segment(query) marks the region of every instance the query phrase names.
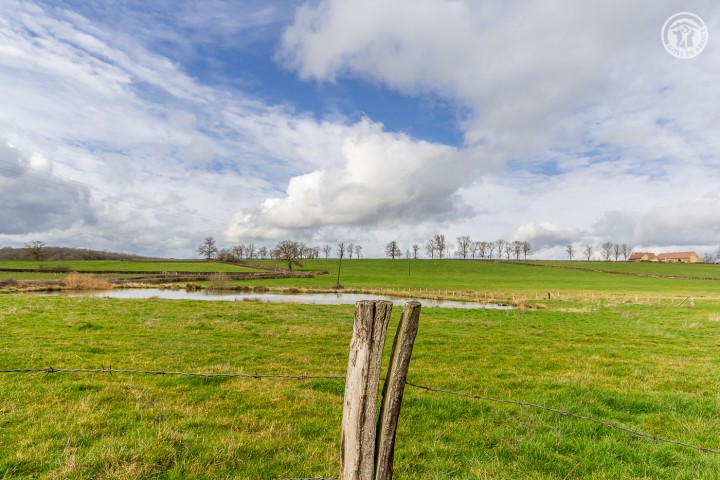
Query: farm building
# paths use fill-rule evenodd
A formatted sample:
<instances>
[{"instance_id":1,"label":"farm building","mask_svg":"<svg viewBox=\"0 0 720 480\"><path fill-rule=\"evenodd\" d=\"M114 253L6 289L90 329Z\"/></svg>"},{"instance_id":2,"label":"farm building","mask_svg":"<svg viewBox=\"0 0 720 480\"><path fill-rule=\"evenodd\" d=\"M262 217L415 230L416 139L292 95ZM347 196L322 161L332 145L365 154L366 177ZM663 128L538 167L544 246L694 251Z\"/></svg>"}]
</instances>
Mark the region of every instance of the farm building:
<instances>
[{"instance_id":1,"label":"farm building","mask_svg":"<svg viewBox=\"0 0 720 480\"><path fill-rule=\"evenodd\" d=\"M649 252L633 252L627 261L639 262L646 261L657 261L656 254Z\"/></svg>"},{"instance_id":2,"label":"farm building","mask_svg":"<svg viewBox=\"0 0 720 480\"><path fill-rule=\"evenodd\" d=\"M672 263L697 263L701 262L701 258L697 254L696 252L693 251L689 252L684 252L662 253L657 256L657 260L661 262Z\"/></svg>"}]
</instances>

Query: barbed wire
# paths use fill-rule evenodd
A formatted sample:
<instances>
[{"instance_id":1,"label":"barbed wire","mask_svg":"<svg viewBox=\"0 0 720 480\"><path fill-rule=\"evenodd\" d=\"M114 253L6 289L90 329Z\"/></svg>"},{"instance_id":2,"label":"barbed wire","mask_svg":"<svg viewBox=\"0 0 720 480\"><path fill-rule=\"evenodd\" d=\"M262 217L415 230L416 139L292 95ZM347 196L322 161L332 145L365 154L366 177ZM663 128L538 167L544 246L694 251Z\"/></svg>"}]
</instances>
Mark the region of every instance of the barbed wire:
<instances>
[{"instance_id":1,"label":"barbed wire","mask_svg":"<svg viewBox=\"0 0 720 480\"><path fill-rule=\"evenodd\" d=\"M698 450L704 453L715 453L720 454L720 450L717 450L685 443L648 434L604 421L542 405L526 402L507 399L501 399L474 394L454 391L432 387L419 385L407 382L406 385L431 392L442 393L469 398L499 403L513 404L518 406L534 408L559 414L563 416L579 419L602 425L609 428L619 430L638 437L650 439L658 443L666 443L685 447Z\"/></svg>"},{"instance_id":2,"label":"barbed wire","mask_svg":"<svg viewBox=\"0 0 720 480\"><path fill-rule=\"evenodd\" d=\"M224 377L230 378L235 377L261 379L266 378L296 380L323 379L345 379L345 376L333 375L310 375L262 374L240 373L207 373L155 370L114 369L111 367L103 367L95 369L57 369L53 367L48 367L44 368L10 369L1 369L0 373L44 373L48 374L61 373L79 373L138 374L157 375L180 376L201 377L205 378Z\"/></svg>"},{"instance_id":3,"label":"barbed wire","mask_svg":"<svg viewBox=\"0 0 720 480\"><path fill-rule=\"evenodd\" d=\"M0 369L0 373L43 373L47 374L64 373L70 374L79 373L136 374L182 376L208 378L222 377L229 378L274 379L293 380L300 381L316 379L345 380L345 375L311 375L228 373L209 373L153 370L117 369L110 367L74 369L60 369L51 367L43 368ZM659 443L665 443L692 449L705 453L711 453L720 454L719 450L668 439L645 433L605 421L534 403L508 399L502 399L470 393L456 391L406 382L407 386L435 393L440 393L496 403L510 404L523 407L528 407L555 413L567 417L587 421L624 432L637 437L649 439ZM309 478L307 479L286 479L289 480L331 480L333 479Z\"/></svg>"}]
</instances>

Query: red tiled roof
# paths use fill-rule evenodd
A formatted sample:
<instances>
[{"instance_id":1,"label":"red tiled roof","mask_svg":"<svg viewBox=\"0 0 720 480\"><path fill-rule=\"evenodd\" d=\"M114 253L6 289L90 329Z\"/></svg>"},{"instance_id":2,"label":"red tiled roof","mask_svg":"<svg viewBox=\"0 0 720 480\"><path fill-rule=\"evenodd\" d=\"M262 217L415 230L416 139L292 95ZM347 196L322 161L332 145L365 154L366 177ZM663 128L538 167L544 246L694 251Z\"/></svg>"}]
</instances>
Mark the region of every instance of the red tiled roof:
<instances>
[{"instance_id":1,"label":"red tiled roof","mask_svg":"<svg viewBox=\"0 0 720 480\"><path fill-rule=\"evenodd\" d=\"M629 260L635 260L642 259L645 255L649 259L653 259L655 258L655 254L650 252L633 252L629 258Z\"/></svg>"},{"instance_id":2,"label":"red tiled roof","mask_svg":"<svg viewBox=\"0 0 720 480\"><path fill-rule=\"evenodd\" d=\"M694 252L673 252L669 253L662 253L657 256L658 260L673 259L683 259L692 257L694 255L698 255Z\"/></svg>"}]
</instances>

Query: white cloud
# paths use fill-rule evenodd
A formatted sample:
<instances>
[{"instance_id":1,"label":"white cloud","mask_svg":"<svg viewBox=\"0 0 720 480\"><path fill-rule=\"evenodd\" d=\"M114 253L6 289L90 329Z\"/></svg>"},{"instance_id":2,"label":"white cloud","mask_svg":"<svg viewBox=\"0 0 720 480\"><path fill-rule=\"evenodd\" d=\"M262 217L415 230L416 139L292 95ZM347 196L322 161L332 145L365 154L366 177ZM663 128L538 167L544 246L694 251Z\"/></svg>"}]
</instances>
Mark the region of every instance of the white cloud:
<instances>
[{"instance_id":1,"label":"white cloud","mask_svg":"<svg viewBox=\"0 0 720 480\"><path fill-rule=\"evenodd\" d=\"M157 254L189 256L203 236L226 231L228 241L291 236L314 242L363 241L366 255L382 255L382 245L395 237L404 244L421 243L438 231L450 237L469 234L476 240L525 236L543 245L567 241L574 233L581 242L598 242L607 236L620 241L710 241L717 233L712 196L700 200L696 192L715 192L720 178L720 137L714 134L718 123L720 50L709 45L699 58L681 62L666 54L659 40L659 27L680 4L669 0L649 4L593 0L574 3L556 0L497 2L414 0L352 2L348 0L309 2L300 8L282 38L277 57L304 79L324 81L363 80L419 99L443 97L471 114L458 125L467 139L463 146L447 146L387 131L377 117L351 124L341 113L333 117L264 104L233 88L234 78L222 77L214 86L191 76L187 57L218 44L238 46L275 34L291 13L283 4L254 1L243 3L251 12L241 18L229 14L238 4L216 0L198 7L189 3L169 13L175 2L128 3L116 6L6 0L0 7L0 132L24 153L25 167L85 193L80 217L91 211L98 228L57 226L47 232L64 241ZM720 12L711 1L695 3L708 25L720 25ZM702 212L677 222L686 205ZM673 214L658 222L659 205ZM4 231L0 238L25 241ZM228 63L213 73L236 69Z\"/></svg>"},{"instance_id":2,"label":"white cloud","mask_svg":"<svg viewBox=\"0 0 720 480\"><path fill-rule=\"evenodd\" d=\"M516 231L513 236L513 240L525 241L530 242L535 250L543 250L558 246L571 244L577 241L582 234L577 228L571 227L563 227L548 222L544 222L539 224L531 223L521 225Z\"/></svg>"},{"instance_id":3,"label":"white cloud","mask_svg":"<svg viewBox=\"0 0 720 480\"><path fill-rule=\"evenodd\" d=\"M716 246L720 241L720 191L716 191L707 195L686 202L655 207L646 211L607 211L594 226L596 234L609 238L620 235L633 244L652 245L673 245Z\"/></svg>"},{"instance_id":4,"label":"white cloud","mask_svg":"<svg viewBox=\"0 0 720 480\"><path fill-rule=\"evenodd\" d=\"M336 139L327 138L328 143L337 147L323 167L290 179L284 196L266 199L257 211L239 215L228 233L235 237L277 238L292 235L304 230L311 232L331 225L338 226L384 228L433 220L448 221L467 215L470 211L456 193L458 189L469 184L483 166L465 153L451 147L413 140L404 135L384 132L382 126L365 119L357 124L328 132L328 137L334 133Z\"/></svg>"},{"instance_id":5,"label":"white cloud","mask_svg":"<svg viewBox=\"0 0 720 480\"><path fill-rule=\"evenodd\" d=\"M89 192L82 186L57 177L52 174L52 167L49 161L36 152L30 155L23 154L17 149L0 138L0 215L0 223L3 233L11 235L28 234L50 230L66 230L81 224L86 227L96 221L90 205Z\"/></svg>"}]
</instances>

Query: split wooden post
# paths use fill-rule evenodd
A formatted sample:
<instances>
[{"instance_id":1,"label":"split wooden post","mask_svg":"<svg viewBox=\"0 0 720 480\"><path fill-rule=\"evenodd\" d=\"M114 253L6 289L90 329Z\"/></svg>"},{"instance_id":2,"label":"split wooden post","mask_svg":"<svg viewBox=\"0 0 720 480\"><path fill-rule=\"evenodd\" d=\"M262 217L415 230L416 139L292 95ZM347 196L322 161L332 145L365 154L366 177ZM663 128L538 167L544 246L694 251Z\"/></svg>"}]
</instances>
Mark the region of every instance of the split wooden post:
<instances>
[{"instance_id":1,"label":"split wooden post","mask_svg":"<svg viewBox=\"0 0 720 480\"><path fill-rule=\"evenodd\" d=\"M392 309L392 301L361 301L356 303L355 315L346 378L343 411L341 446L341 465L340 480L371 480L374 468L374 454L375 450L377 402L382 356L388 324Z\"/></svg>"},{"instance_id":2,"label":"split wooden post","mask_svg":"<svg viewBox=\"0 0 720 480\"><path fill-rule=\"evenodd\" d=\"M393 472L393 462L396 433L407 375L413 347L419 324L421 306L419 302L414 301L406 303L395 337L389 367L382 394L382 403L377 426L377 435L375 455L375 480L391 480Z\"/></svg>"}]
</instances>

